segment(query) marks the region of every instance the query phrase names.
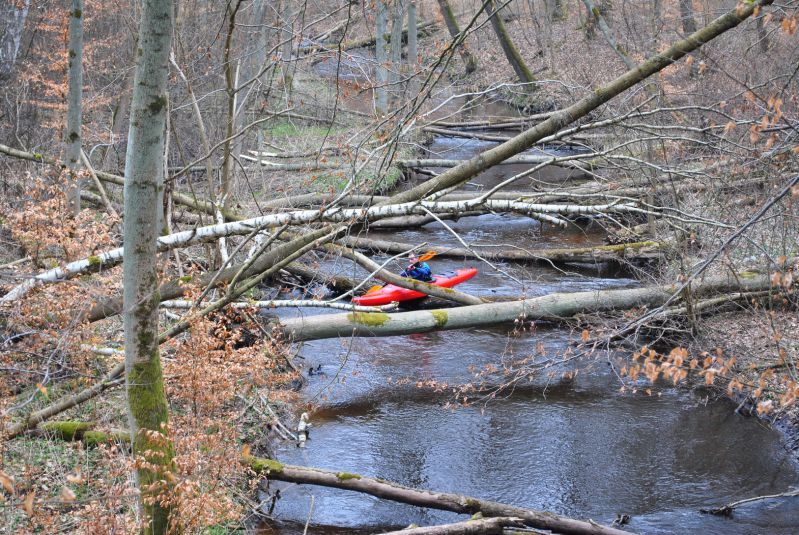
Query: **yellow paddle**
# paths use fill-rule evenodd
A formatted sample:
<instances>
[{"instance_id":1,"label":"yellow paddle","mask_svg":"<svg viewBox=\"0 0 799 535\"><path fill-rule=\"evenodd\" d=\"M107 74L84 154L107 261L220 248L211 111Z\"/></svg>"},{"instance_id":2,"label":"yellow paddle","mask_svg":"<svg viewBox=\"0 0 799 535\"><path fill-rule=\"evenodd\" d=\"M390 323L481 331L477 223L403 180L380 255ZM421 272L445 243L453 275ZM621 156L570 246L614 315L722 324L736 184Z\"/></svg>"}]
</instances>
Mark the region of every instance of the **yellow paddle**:
<instances>
[{"instance_id":1,"label":"yellow paddle","mask_svg":"<svg viewBox=\"0 0 799 535\"><path fill-rule=\"evenodd\" d=\"M430 250L419 257L418 262L424 262L433 258L437 254L434 250ZM367 290L367 291L364 295L370 294L379 290L383 288L383 285L375 285Z\"/></svg>"}]
</instances>

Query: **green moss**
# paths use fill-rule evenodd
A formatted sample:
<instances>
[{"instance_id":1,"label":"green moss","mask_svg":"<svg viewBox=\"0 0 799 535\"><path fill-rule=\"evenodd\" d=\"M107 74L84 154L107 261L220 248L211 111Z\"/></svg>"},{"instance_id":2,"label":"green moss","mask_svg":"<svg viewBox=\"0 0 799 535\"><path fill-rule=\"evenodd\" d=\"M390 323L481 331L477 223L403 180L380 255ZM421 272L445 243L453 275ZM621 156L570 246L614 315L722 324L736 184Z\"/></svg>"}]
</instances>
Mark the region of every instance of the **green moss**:
<instances>
[{"instance_id":1,"label":"green moss","mask_svg":"<svg viewBox=\"0 0 799 535\"><path fill-rule=\"evenodd\" d=\"M166 106L167 100L165 96L160 96L148 105L149 112L153 115L160 113L162 109Z\"/></svg>"},{"instance_id":2,"label":"green moss","mask_svg":"<svg viewBox=\"0 0 799 535\"><path fill-rule=\"evenodd\" d=\"M342 481L354 479L361 479L361 476L357 474L346 472L338 472L336 475L337 478Z\"/></svg>"},{"instance_id":3,"label":"green moss","mask_svg":"<svg viewBox=\"0 0 799 535\"><path fill-rule=\"evenodd\" d=\"M247 460L250 468L257 473L281 473L284 469L284 465L277 461L271 459L252 457Z\"/></svg>"},{"instance_id":4,"label":"green moss","mask_svg":"<svg viewBox=\"0 0 799 535\"><path fill-rule=\"evenodd\" d=\"M479 500L472 498L466 498L465 502L465 506L468 512L473 514L478 512L481 509Z\"/></svg>"},{"instance_id":5,"label":"green moss","mask_svg":"<svg viewBox=\"0 0 799 535\"><path fill-rule=\"evenodd\" d=\"M89 256L87 260L90 266L98 266L102 264L102 260L99 256L93 255Z\"/></svg>"},{"instance_id":6,"label":"green moss","mask_svg":"<svg viewBox=\"0 0 799 535\"><path fill-rule=\"evenodd\" d=\"M447 324L448 320L448 313L443 310L431 310L431 314L435 319L437 327L443 327Z\"/></svg>"},{"instance_id":7,"label":"green moss","mask_svg":"<svg viewBox=\"0 0 799 535\"><path fill-rule=\"evenodd\" d=\"M101 444L115 443L117 442L126 443L130 443L130 434L123 431L104 432L98 431L86 431L83 435L82 439L85 446L90 447L95 447Z\"/></svg>"},{"instance_id":8,"label":"green moss","mask_svg":"<svg viewBox=\"0 0 799 535\"><path fill-rule=\"evenodd\" d=\"M183 283L187 283L191 282L193 278L192 275L185 275L185 276L178 278L179 282Z\"/></svg>"},{"instance_id":9,"label":"green moss","mask_svg":"<svg viewBox=\"0 0 799 535\"><path fill-rule=\"evenodd\" d=\"M41 425L41 428L45 431L54 435L66 441L72 441L80 439L86 432L94 426L94 424L89 422L73 421L56 421L52 422L48 422Z\"/></svg>"},{"instance_id":10,"label":"green moss","mask_svg":"<svg viewBox=\"0 0 799 535\"><path fill-rule=\"evenodd\" d=\"M354 312L348 314L347 317L350 322L373 327L384 325L389 319L389 315L385 313L371 312Z\"/></svg>"},{"instance_id":11,"label":"green moss","mask_svg":"<svg viewBox=\"0 0 799 535\"><path fill-rule=\"evenodd\" d=\"M82 10L80 9L75 9L74 11L73 9L72 16L75 18L80 19L82 16Z\"/></svg>"},{"instance_id":12,"label":"green moss","mask_svg":"<svg viewBox=\"0 0 799 535\"><path fill-rule=\"evenodd\" d=\"M749 271L738 272L738 277L745 279L752 279L756 278L759 274L755 272Z\"/></svg>"}]
</instances>

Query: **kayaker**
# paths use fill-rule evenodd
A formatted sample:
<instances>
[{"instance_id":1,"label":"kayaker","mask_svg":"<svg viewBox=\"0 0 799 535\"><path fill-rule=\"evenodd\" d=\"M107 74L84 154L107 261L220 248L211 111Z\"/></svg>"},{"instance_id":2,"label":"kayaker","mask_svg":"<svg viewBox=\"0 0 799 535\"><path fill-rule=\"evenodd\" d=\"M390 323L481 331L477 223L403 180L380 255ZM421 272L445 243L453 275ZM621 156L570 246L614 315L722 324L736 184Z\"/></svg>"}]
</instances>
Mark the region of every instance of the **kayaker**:
<instances>
[{"instance_id":1,"label":"kayaker","mask_svg":"<svg viewBox=\"0 0 799 535\"><path fill-rule=\"evenodd\" d=\"M399 274L402 277L407 277L424 282L429 282L433 281L432 271L429 265L425 261L420 261L418 257L413 254L409 259L410 263L408 267Z\"/></svg>"}]
</instances>

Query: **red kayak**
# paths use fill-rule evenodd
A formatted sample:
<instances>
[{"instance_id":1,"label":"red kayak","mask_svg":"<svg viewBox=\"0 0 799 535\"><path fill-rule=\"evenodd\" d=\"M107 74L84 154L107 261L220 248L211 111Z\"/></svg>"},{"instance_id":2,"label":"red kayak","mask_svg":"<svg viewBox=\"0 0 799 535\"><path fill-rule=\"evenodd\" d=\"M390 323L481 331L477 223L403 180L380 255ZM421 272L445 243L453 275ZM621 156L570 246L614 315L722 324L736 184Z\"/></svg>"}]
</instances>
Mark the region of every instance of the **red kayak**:
<instances>
[{"instance_id":1,"label":"red kayak","mask_svg":"<svg viewBox=\"0 0 799 535\"><path fill-rule=\"evenodd\" d=\"M410 300L428 296L427 294L413 290L402 288L392 284L388 284L380 289L352 299L353 304L365 306L375 306L384 305L393 302L398 302ZM430 283L441 287L450 288L474 277L477 272L477 268L463 268L457 270L435 275Z\"/></svg>"}]
</instances>

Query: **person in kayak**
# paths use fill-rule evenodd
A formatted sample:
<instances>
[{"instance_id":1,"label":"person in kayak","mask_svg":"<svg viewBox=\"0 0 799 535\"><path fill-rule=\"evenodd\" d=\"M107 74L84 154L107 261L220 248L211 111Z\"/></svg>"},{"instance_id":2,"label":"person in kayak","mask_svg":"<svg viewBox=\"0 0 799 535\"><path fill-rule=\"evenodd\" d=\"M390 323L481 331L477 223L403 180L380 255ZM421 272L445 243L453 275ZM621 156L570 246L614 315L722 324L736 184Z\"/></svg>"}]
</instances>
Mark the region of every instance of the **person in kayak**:
<instances>
[{"instance_id":1,"label":"person in kayak","mask_svg":"<svg viewBox=\"0 0 799 535\"><path fill-rule=\"evenodd\" d=\"M410 265L398 275L402 277L406 277L425 282L432 282L433 280L432 272L430 267L425 261L420 261L418 257L414 256L409 257Z\"/></svg>"}]
</instances>

